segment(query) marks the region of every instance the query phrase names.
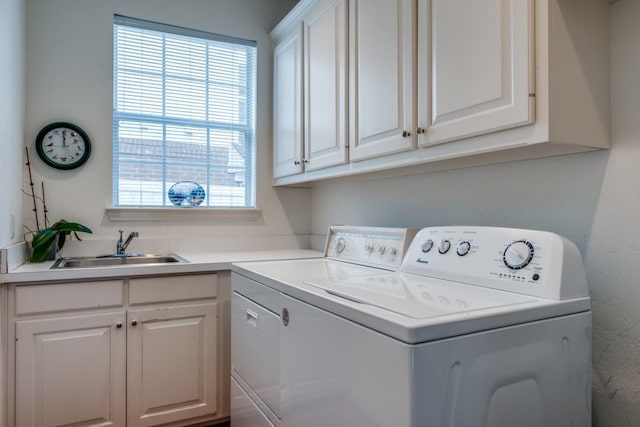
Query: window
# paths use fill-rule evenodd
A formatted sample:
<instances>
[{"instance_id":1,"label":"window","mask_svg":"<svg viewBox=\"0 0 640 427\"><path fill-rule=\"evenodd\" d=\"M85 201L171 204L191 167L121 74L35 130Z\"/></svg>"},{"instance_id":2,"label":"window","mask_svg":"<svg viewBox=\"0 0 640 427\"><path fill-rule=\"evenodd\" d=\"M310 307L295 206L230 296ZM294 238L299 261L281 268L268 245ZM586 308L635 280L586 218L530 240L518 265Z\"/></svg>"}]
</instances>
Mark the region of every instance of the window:
<instances>
[{"instance_id":1,"label":"window","mask_svg":"<svg viewBox=\"0 0 640 427\"><path fill-rule=\"evenodd\" d=\"M173 206L168 196L169 187L180 181L194 181L204 188L205 196L201 206L228 208L255 208L255 130L256 42L239 39L119 16L114 19L113 200L115 207L150 207Z\"/></svg>"}]
</instances>

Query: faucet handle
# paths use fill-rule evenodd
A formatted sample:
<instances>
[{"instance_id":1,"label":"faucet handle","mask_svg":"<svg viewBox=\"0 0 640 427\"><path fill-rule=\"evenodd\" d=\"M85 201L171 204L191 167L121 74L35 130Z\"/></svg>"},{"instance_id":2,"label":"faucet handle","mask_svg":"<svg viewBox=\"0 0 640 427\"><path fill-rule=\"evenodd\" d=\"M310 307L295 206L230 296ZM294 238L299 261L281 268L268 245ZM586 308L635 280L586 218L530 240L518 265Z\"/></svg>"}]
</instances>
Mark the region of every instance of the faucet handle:
<instances>
[{"instance_id":1,"label":"faucet handle","mask_svg":"<svg viewBox=\"0 0 640 427\"><path fill-rule=\"evenodd\" d=\"M122 228L119 229L120 239L122 239L124 231L124 229Z\"/></svg>"}]
</instances>

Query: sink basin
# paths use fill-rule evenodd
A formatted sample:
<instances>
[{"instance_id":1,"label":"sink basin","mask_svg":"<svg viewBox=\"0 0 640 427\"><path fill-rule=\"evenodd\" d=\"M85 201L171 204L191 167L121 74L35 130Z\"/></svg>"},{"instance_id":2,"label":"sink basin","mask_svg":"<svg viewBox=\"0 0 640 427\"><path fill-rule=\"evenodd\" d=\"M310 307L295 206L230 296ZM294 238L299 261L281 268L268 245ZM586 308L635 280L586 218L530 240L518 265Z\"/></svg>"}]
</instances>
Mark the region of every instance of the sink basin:
<instances>
[{"instance_id":1,"label":"sink basin","mask_svg":"<svg viewBox=\"0 0 640 427\"><path fill-rule=\"evenodd\" d=\"M122 255L109 255L94 257L84 257L62 258L57 260L50 269L79 268L106 267L117 266L159 264L187 263L187 260L175 254L124 254Z\"/></svg>"}]
</instances>

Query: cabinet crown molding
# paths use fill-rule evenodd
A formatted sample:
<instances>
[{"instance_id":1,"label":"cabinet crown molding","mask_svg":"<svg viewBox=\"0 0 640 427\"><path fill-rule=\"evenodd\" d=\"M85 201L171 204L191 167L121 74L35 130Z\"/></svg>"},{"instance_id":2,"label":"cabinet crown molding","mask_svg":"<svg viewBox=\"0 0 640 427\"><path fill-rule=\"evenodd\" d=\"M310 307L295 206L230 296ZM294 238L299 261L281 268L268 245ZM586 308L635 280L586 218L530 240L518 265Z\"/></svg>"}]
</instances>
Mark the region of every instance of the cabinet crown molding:
<instances>
[{"instance_id":1,"label":"cabinet crown molding","mask_svg":"<svg viewBox=\"0 0 640 427\"><path fill-rule=\"evenodd\" d=\"M278 40L287 35L289 32L292 26L298 25L302 20L304 16L319 0L301 0L273 29L270 33L271 40Z\"/></svg>"}]
</instances>

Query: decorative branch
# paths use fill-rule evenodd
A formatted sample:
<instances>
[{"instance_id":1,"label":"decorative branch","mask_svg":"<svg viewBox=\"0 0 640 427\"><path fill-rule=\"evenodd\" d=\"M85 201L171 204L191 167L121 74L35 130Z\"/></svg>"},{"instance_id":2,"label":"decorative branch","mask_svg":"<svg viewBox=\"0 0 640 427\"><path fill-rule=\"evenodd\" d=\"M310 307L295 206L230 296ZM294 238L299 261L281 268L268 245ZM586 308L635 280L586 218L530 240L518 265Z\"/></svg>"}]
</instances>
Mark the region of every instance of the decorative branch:
<instances>
[{"instance_id":1,"label":"decorative branch","mask_svg":"<svg viewBox=\"0 0 640 427\"><path fill-rule=\"evenodd\" d=\"M47 215L48 211L45 198L45 193L44 182L41 182L42 192L42 200L43 208L44 220L44 224L45 228L48 228L49 226L48 216Z\"/></svg>"},{"instance_id":2,"label":"decorative branch","mask_svg":"<svg viewBox=\"0 0 640 427\"><path fill-rule=\"evenodd\" d=\"M41 231L38 216L37 206L35 193L30 162L29 153L28 147L25 147L27 161L26 165L28 169L31 191L31 195L33 202L33 210L35 218L36 226L39 233Z\"/></svg>"},{"instance_id":3,"label":"decorative branch","mask_svg":"<svg viewBox=\"0 0 640 427\"><path fill-rule=\"evenodd\" d=\"M42 202L42 198L36 195L34 195L28 192L23 189L21 189L22 194L29 197L35 197L38 201Z\"/></svg>"}]
</instances>

